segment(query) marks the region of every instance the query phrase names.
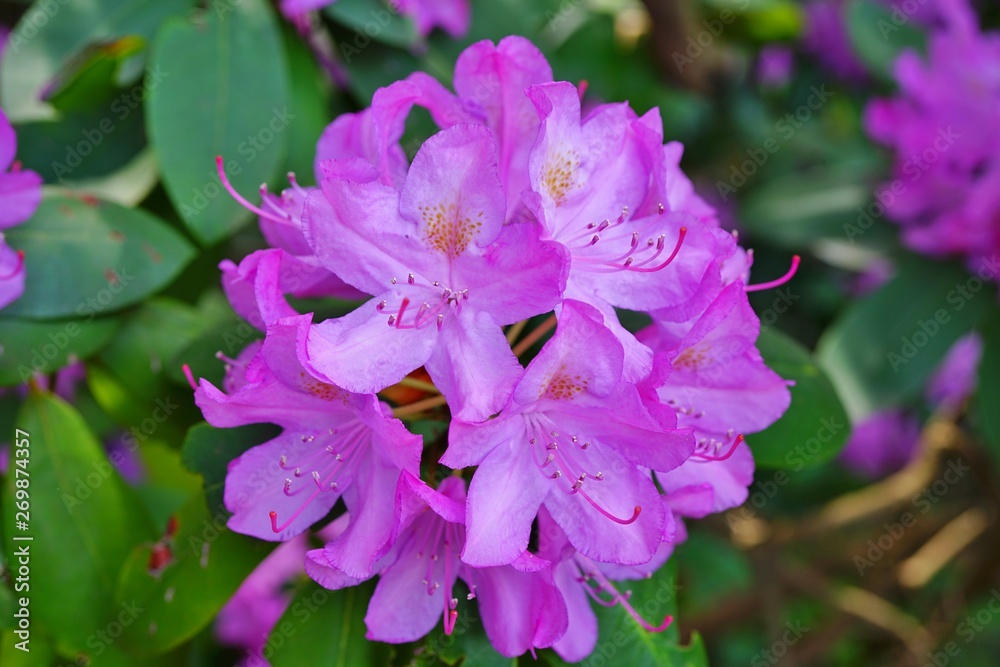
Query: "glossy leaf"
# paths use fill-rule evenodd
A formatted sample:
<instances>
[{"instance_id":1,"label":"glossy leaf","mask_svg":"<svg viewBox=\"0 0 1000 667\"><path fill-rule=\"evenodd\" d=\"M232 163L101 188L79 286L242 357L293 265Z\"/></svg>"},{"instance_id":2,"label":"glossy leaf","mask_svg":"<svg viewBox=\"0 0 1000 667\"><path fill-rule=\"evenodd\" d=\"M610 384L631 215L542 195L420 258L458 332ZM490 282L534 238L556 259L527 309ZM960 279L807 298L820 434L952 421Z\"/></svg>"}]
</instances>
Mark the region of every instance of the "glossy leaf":
<instances>
[{"instance_id":1,"label":"glossy leaf","mask_svg":"<svg viewBox=\"0 0 1000 667\"><path fill-rule=\"evenodd\" d=\"M272 180L284 162L288 127L297 120L289 109L287 64L275 15L263 0L242 0L238 3L214 3L188 20L173 20L165 24L152 49L151 68L179 74L166 77L146 98L147 125L152 146L158 158L165 187L175 208L194 235L205 244L217 242L251 219L251 214L225 193L216 170L215 156L223 156L228 176L236 189L255 201L260 184Z\"/></svg>"},{"instance_id":2,"label":"glossy leaf","mask_svg":"<svg viewBox=\"0 0 1000 667\"><path fill-rule=\"evenodd\" d=\"M311 581L301 587L285 613L277 623L269 639L266 650L271 649L270 662L275 667L293 667L322 664L328 667L349 667L387 664L387 646L365 639L364 615L375 584L371 582L337 591L327 590Z\"/></svg>"},{"instance_id":3,"label":"glossy leaf","mask_svg":"<svg viewBox=\"0 0 1000 667\"><path fill-rule=\"evenodd\" d=\"M88 318L113 312L139 301L160 289L173 279L191 259L192 249L182 236L154 216L144 211L90 198L79 198L51 193L46 195L31 221L7 231L7 240L11 246L24 251L27 275L24 295L4 310L6 315L43 319L69 317Z\"/></svg>"},{"instance_id":4,"label":"glossy leaf","mask_svg":"<svg viewBox=\"0 0 1000 667\"><path fill-rule=\"evenodd\" d=\"M210 622L243 581L272 548L272 544L233 533L226 528L227 512L221 507L207 508L201 495L195 495L174 515L178 529L172 538L164 536L157 542L141 544L134 549L121 572L116 597L121 605L132 604L144 610L139 621L126 628L121 641L131 654L144 656L162 653L193 637ZM154 550L165 555L165 564L159 572L150 569Z\"/></svg>"},{"instance_id":5,"label":"glossy leaf","mask_svg":"<svg viewBox=\"0 0 1000 667\"><path fill-rule=\"evenodd\" d=\"M0 387L26 383L34 373L50 374L69 364L72 359L85 359L104 346L112 338L120 323L116 318L42 322L5 317L0 319Z\"/></svg>"},{"instance_id":6,"label":"glossy leaf","mask_svg":"<svg viewBox=\"0 0 1000 667\"><path fill-rule=\"evenodd\" d=\"M131 489L122 480L79 414L61 399L39 391L31 391L17 424L27 434L28 447L14 446L11 471L24 470L29 483L30 505L27 530L19 529L14 512L17 473L7 475L4 486L5 541L11 545L15 536L30 536L31 572L31 611L33 622L56 640L62 650L85 653L93 651L93 636L120 614L113 595L115 581L133 545L152 538L153 529ZM27 450L23 457L16 452Z\"/></svg>"},{"instance_id":7,"label":"glossy leaf","mask_svg":"<svg viewBox=\"0 0 1000 667\"><path fill-rule=\"evenodd\" d=\"M834 387L806 349L790 338L772 329L764 329L758 341L758 348L768 366L782 377L796 382L790 389L792 400L790 407L779 420L763 431L746 436L756 463L760 467L797 468L816 465L831 459L840 451L850 434L850 423L842 403Z\"/></svg>"},{"instance_id":8,"label":"glossy leaf","mask_svg":"<svg viewBox=\"0 0 1000 667\"><path fill-rule=\"evenodd\" d=\"M910 257L900 262L894 279L869 296L851 303L825 332L817 347L817 360L835 385L853 422L880 408L895 405L919 395L926 381L956 339L973 328L990 302L994 288L955 265Z\"/></svg>"},{"instance_id":9,"label":"glossy leaf","mask_svg":"<svg viewBox=\"0 0 1000 667\"><path fill-rule=\"evenodd\" d=\"M895 60L906 49L922 51L925 45L924 33L910 15L891 7L869 0L851 0L846 6L847 25L849 36L855 52L874 73L891 79Z\"/></svg>"}]
</instances>

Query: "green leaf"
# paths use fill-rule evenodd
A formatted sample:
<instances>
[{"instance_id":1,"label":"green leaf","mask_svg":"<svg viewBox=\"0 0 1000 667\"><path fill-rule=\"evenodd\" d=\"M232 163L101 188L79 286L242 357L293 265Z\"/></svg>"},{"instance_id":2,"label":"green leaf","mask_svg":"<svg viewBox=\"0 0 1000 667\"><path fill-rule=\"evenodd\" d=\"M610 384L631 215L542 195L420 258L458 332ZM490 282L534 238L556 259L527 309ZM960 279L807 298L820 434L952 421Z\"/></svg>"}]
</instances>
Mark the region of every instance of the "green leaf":
<instances>
[{"instance_id":1,"label":"green leaf","mask_svg":"<svg viewBox=\"0 0 1000 667\"><path fill-rule=\"evenodd\" d=\"M69 63L50 85L51 91L47 96L50 103L61 112L85 110L108 114L108 98L112 98L119 89L117 84L118 74L127 62L144 48L144 40L134 36L127 36L108 42L89 46Z\"/></svg>"},{"instance_id":2,"label":"green leaf","mask_svg":"<svg viewBox=\"0 0 1000 667\"><path fill-rule=\"evenodd\" d=\"M871 238L878 236L880 232L893 233L883 224L865 230L858 226L859 216L858 208L867 205L871 199L871 186L866 181L866 172L871 171L873 165L862 163L845 165L826 166L803 173L801 169L769 181L740 199L740 222L752 233L773 243L795 248L815 243L825 238L854 240L854 235L861 236L871 231Z\"/></svg>"},{"instance_id":3,"label":"green leaf","mask_svg":"<svg viewBox=\"0 0 1000 667\"><path fill-rule=\"evenodd\" d=\"M72 359L85 359L104 346L112 338L120 323L117 318L103 318L90 321L82 320L40 322L4 317L0 319L0 386L11 386L26 383L35 372L46 374L52 373L69 364Z\"/></svg>"},{"instance_id":4,"label":"green leaf","mask_svg":"<svg viewBox=\"0 0 1000 667\"><path fill-rule=\"evenodd\" d=\"M0 99L7 114L14 120L42 119L54 117L54 111L42 101L48 86L79 53L88 45L128 35L136 35L150 40L167 17L184 14L194 6L196 0L159 0L153 3L142 0L61 0L57 2L36 2L23 16L11 33L0 66Z\"/></svg>"},{"instance_id":5,"label":"green leaf","mask_svg":"<svg viewBox=\"0 0 1000 667\"><path fill-rule=\"evenodd\" d=\"M346 61L347 56L364 50L372 40L399 47L409 47L416 38L416 30L412 20L408 17L400 15L379 0L340 0L323 8L324 13L332 19L352 31L354 35L337 45Z\"/></svg>"},{"instance_id":6,"label":"green leaf","mask_svg":"<svg viewBox=\"0 0 1000 667\"><path fill-rule=\"evenodd\" d=\"M229 462L252 447L263 443L277 436L280 431L276 426L257 424L233 428L223 429L216 428L206 423L200 423L190 428L182 450L182 462L186 468L203 476L209 506L221 506L225 479Z\"/></svg>"},{"instance_id":7,"label":"green leaf","mask_svg":"<svg viewBox=\"0 0 1000 667\"><path fill-rule=\"evenodd\" d=\"M162 653L193 637L210 622L243 581L268 553L274 544L230 532L226 527L227 514L221 506L215 506L211 514L201 495L195 495L174 515L179 529L173 539L164 536L156 547L148 543L137 545L122 569L116 596L118 603L142 610L135 622L125 628L120 642L133 654L145 656ZM148 569L153 548L170 550L171 562L156 576Z\"/></svg>"},{"instance_id":8,"label":"green leaf","mask_svg":"<svg viewBox=\"0 0 1000 667\"><path fill-rule=\"evenodd\" d=\"M853 422L878 409L899 404L919 396L926 381L956 339L972 329L991 302L992 283L984 290L982 281L954 265L911 256L900 260L895 278L873 294L851 303L825 332L817 347L817 360L836 387Z\"/></svg>"},{"instance_id":9,"label":"green leaf","mask_svg":"<svg viewBox=\"0 0 1000 667\"><path fill-rule=\"evenodd\" d=\"M903 15L909 20L899 24L895 18L903 13L870 0L850 0L846 9L848 33L855 52L877 75L891 79L893 66L896 59L906 48L920 52L924 52L926 38L924 33L909 15Z\"/></svg>"},{"instance_id":10,"label":"green leaf","mask_svg":"<svg viewBox=\"0 0 1000 667\"><path fill-rule=\"evenodd\" d=\"M1000 313L994 312L985 323L980 332L983 342L983 353L978 372L978 386L973 406L976 425L993 452L995 460L1000 462L1000 410L997 409L1000 404Z\"/></svg>"},{"instance_id":11,"label":"green leaf","mask_svg":"<svg viewBox=\"0 0 1000 667\"><path fill-rule=\"evenodd\" d=\"M790 389L792 399L790 407L779 420L763 431L748 436L747 441L751 448L758 466L779 468L813 466L831 459L840 451L850 434L850 423L842 403L829 379L817 365L807 350L792 339L772 329L763 329L756 344L767 365L780 376L796 382Z\"/></svg>"},{"instance_id":12,"label":"green leaf","mask_svg":"<svg viewBox=\"0 0 1000 667\"><path fill-rule=\"evenodd\" d=\"M289 171L297 174L298 181L303 184L312 182L314 171L313 165L317 142L323 131L333 118L331 97L332 89L328 76L323 72L314 54L296 32L285 29L284 40L290 67L290 109L297 121L291 124L288 131L288 148L284 171ZM343 107L342 96L335 98L338 107Z\"/></svg>"},{"instance_id":13,"label":"green leaf","mask_svg":"<svg viewBox=\"0 0 1000 667\"><path fill-rule=\"evenodd\" d=\"M4 484L5 541L11 545L15 536L30 536L34 539L25 543L30 551L30 603L33 622L57 640L61 651L85 652L94 648L87 643L120 612L113 599L114 583L133 545L150 539L154 531L131 490L122 480L79 414L70 405L52 395L32 390L17 424L28 435L28 447L20 447L21 436L12 448L11 467ZM30 496L29 529L17 529L15 509L17 470L26 470ZM25 458L17 453L26 450Z\"/></svg>"},{"instance_id":14,"label":"green leaf","mask_svg":"<svg viewBox=\"0 0 1000 667\"><path fill-rule=\"evenodd\" d=\"M302 665L323 665L327 667L362 667L387 664L388 646L367 640L364 616L374 588L373 581L337 591L326 590L310 580L300 589L292 602L273 630L264 651L270 654L270 663L276 667L298 667Z\"/></svg>"},{"instance_id":15,"label":"green leaf","mask_svg":"<svg viewBox=\"0 0 1000 667\"><path fill-rule=\"evenodd\" d=\"M163 287L179 273L192 257L192 248L180 235L156 217L140 209L132 209L90 198L80 199L48 192L33 218L26 223L7 232L7 240L11 246L24 251L27 274L24 296L5 309L5 314L40 319L71 317L90 317L115 311L137 302Z\"/></svg>"},{"instance_id":16,"label":"green leaf","mask_svg":"<svg viewBox=\"0 0 1000 667\"><path fill-rule=\"evenodd\" d=\"M157 416L169 416L170 428L156 434L160 438L177 443L184 437L184 430L176 431L176 422L184 421L184 428L191 422L183 417L189 415L196 418L190 395L190 389L185 379L180 386L166 372L166 366L172 363L177 352L192 341L211 321L199 314L193 307L173 299L158 298L148 302L128 316L122 328L108 346L99 355L100 371L108 376L104 379L119 386L123 405L116 409L106 405L109 414L116 416L123 425L131 426L139 424L158 408ZM106 393L102 398L111 399Z\"/></svg>"},{"instance_id":17,"label":"green leaf","mask_svg":"<svg viewBox=\"0 0 1000 667\"><path fill-rule=\"evenodd\" d=\"M297 120L289 109L287 66L279 29L272 11L264 0L242 0L238 4L215 3L189 20L169 20L163 27L153 47L151 67L166 73L161 84L150 90L146 100L146 116L151 145L157 154L166 191L187 226L205 245L217 242L247 222L252 216L222 188L216 169L215 156L222 156L232 185L252 200L261 183L273 179L284 162L288 127Z\"/></svg>"}]
</instances>

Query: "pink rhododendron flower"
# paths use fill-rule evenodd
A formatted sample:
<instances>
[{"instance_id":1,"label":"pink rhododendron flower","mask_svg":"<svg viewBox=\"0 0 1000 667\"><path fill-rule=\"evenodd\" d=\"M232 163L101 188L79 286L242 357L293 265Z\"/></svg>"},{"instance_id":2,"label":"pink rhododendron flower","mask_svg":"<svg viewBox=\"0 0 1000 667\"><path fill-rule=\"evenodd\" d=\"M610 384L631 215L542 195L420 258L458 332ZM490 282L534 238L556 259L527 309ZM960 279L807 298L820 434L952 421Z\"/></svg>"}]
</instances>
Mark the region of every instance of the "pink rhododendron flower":
<instances>
[{"instance_id":1,"label":"pink rhododendron flower","mask_svg":"<svg viewBox=\"0 0 1000 667\"><path fill-rule=\"evenodd\" d=\"M225 492L226 507L233 513L228 525L232 530L268 540L284 540L296 535L327 514L341 496L358 521L327 547L328 557L351 576L367 576L376 557L387 548L392 529L394 488L403 469L417 474L420 455L419 437L409 434L401 423L385 414L375 395L354 394L311 377L301 365L310 316L282 320L269 326L266 340L251 359L242 358L235 363L243 366L243 382L226 394L203 379L195 398L209 422L221 428L261 422L276 423L284 428L280 436L245 453L230 465Z\"/></svg>"},{"instance_id":2,"label":"pink rhododendron flower","mask_svg":"<svg viewBox=\"0 0 1000 667\"><path fill-rule=\"evenodd\" d=\"M621 606L650 632L667 627L643 620L612 581L652 575L686 536L684 521L737 506L745 500L755 465L742 434L761 431L780 417L791 402L787 383L765 365L756 347L760 325L747 300L746 292L780 285L796 272L760 285L748 285L753 253L741 248L680 168L683 146L665 140L658 110L639 116L626 104L580 105L581 87L556 80L539 50L522 37L473 44L457 59L453 93L424 73L377 90L368 109L339 117L319 138L316 160L317 188L292 186L278 198L262 190L260 206L232 194L258 215L270 247L222 264L223 285L235 310L267 334L231 362L224 393L203 380L195 396L210 423L222 427L269 420L285 429L277 439L247 451L230 466L225 492L233 530L268 539L291 539L328 514L342 494L346 507L304 562L308 575L332 590L379 577L366 617L370 640L414 642L442 622L449 634L466 603L476 602L489 640L506 657L552 645L565 659L580 660L593 650L598 628L589 601ZM398 420L448 407L448 443L434 442L436 487L419 479L420 444ZM317 322L295 311L287 296L373 297L342 317ZM409 161L398 142L414 106L426 108L439 128ZM636 336L621 325L616 307L648 313L654 323ZM525 368L519 359L554 327L555 331ZM464 603L454 592L459 579L471 590ZM523 336L530 317L550 316ZM392 415L376 394L395 404Z\"/></svg>"}]
</instances>

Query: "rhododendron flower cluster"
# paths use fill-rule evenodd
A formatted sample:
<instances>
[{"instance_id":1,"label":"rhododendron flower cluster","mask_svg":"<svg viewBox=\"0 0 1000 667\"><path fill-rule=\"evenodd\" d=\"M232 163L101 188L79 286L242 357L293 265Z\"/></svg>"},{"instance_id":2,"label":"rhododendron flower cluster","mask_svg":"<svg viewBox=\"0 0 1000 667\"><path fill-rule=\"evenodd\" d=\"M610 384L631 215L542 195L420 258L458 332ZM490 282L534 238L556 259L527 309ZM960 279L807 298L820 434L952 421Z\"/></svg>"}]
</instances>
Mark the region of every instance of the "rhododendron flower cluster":
<instances>
[{"instance_id":1,"label":"rhododendron flower cluster","mask_svg":"<svg viewBox=\"0 0 1000 667\"><path fill-rule=\"evenodd\" d=\"M893 182L885 186L879 196L890 218L902 226L904 242L916 251L935 256L962 256L972 268L996 276L995 265L984 266L1000 249L1000 48L1000 34L980 32L974 11L964 2L939 3L940 25L930 31L927 58L906 51L895 63L895 75L901 91L895 98L872 101L866 111L865 125L870 135L896 152Z\"/></svg>"},{"instance_id":2,"label":"rhododendron flower cluster","mask_svg":"<svg viewBox=\"0 0 1000 667\"><path fill-rule=\"evenodd\" d=\"M41 178L34 171L23 169L15 159L17 144L15 133L4 112L0 109L0 308L4 308L22 295L24 288L25 273L23 253L14 250L6 244L2 230L18 225L32 216L41 201Z\"/></svg>"},{"instance_id":3,"label":"rhododendron flower cluster","mask_svg":"<svg viewBox=\"0 0 1000 667\"><path fill-rule=\"evenodd\" d=\"M263 190L259 206L230 191L257 215L270 248L222 265L224 286L234 308L266 334L230 363L223 389L201 380L195 397L209 422L221 428L270 421L284 429L275 439L249 450L230 465L225 492L231 529L269 541L292 540L341 506L345 508L323 532L327 544L306 554L305 569L332 590L379 577L365 620L369 639L390 642L416 641L441 622L449 633L466 606L476 604L492 645L508 657L550 645L567 660L583 659L594 649L598 628L590 602L621 606L649 631L663 630L671 619L643 619L616 581L652 575L685 536L684 521L736 506L745 500L755 464L743 436L771 425L790 405L789 384L766 366L755 345L760 328L746 292L779 284L792 275L748 287L753 254L742 249L679 168L682 146L665 142L658 109L639 115L625 103L599 105L582 114L579 87L556 80L542 54L524 38L471 45L457 60L453 92L422 72L377 91L369 109L337 118L317 146L316 187L292 186L278 196ZM287 295L368 299L343 317L320 321L291 307ZM409 160L398 142L413 105L426 108L440 129ZM404 423L411 418L449 419L447 446L423 445ZM619 308L647 313L653 323L636 334L622 325ZM455 593L460 579L468 594Z\"/></svg>"}]
</instances>

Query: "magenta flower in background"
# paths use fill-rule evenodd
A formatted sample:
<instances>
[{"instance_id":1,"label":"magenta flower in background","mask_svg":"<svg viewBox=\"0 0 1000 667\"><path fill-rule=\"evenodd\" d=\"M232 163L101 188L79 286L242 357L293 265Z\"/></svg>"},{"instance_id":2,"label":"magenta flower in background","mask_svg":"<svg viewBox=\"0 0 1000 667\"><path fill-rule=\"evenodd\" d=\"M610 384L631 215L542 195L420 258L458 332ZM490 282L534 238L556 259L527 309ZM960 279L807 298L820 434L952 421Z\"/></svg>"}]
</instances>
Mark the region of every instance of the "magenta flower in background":
<instances>
[{"instance_id":1,"label":"magenta flower in background","mask_svg":"<svg viewBox=\"0 0 1000 667\"><path fill-rule=\"evenodd\" d=\"M292 598L292 589L290 585L296 577L304 575L304 559L309 547L307 535L301 534L278 546L253 570L218 614L214 632L222 643L245 649L247 654L238 665L242 667L265 667L269 663L261 657L270 632L287 608Z\"/></svg>"},{"instance_id":2,"label":"magenta flower in background","mask_svg":"<svg viewBox=\"0 0 1000 667\"><path fill-rule=\"evenodd\" d=\"M870 136L895 152L894 179L880 194L889 218L901 226L904 243L919 252L937 257L952 256L963 257L972 270L996 277L996 266L986 266L1000 249L1000 64L1000 34L980 32L974 14L967 4L958 1L942 4L943 24L931 30L927 59L908 51L895 62L895 74L900 90L896 97L872 101L865 111L865 125Z\"/></svg>"},{"instance_id":3,"label":"magenta flower in background","mask_svg":"<svg viewBox=\"0 0 1000 667\"><path fill-rule=\"evenodd\" d=\"M917 418L901 410L887 410L874 413L854 426L851 437L839 455L840 462L850 469L866 477L875 478L897 471L911 460L917 449L920 431L920 423Z\"/></svg>"},{"instance_id":4,"label":"magenta flower in background","mask_svg":"<svg viewBox=\"0 0 1000 667\"><path fill-rule=\"evenodd\" d=\"M806 25L803 38L805 50L810 53L827 69L837 77L848 82L862 81L868 77L867 69L855 54L848 32L846 21L846 12L847 4L845 0L811 0L805 5Z\"/></svg>"},{"instance_id":5,"label":"magenta flower in background","mask_svg":"<svg viewBox=\"0 0 1000 667\"><path fill-rule=\"evenodd\" d=\"M794 53L790 47L779 44L764 46L759 53L756 68L756 77L760 84L767 88L781 88L787 85L791 78L794 67Z\"/></svg>"},{"instance_id":6,"label":"magenta flower in background","mask_svg":"<svg viewBox=\"0 0 1000 667\"><path fill-rule=\"evenodd\" d=\"M24 170L15 159L17 144L15 132L4 113L0 109L0 308L5 307L21 296L24 289L25 271L23 253L10 248L5 242L2 230L12 227L25 221L33 215L41 200L41 187L42 181L38 174L30 170Z\"/></svg>"},{"instance_id":7,"label":"magenta flower in background","mask_svg":"<svg viewBox=\"0 0 1000 667\"><path fill-rule=\"evenodd\" d=\"M945 406L951 409L958 409L976 389L979 364L981 360L983 349L983 342L979 334L972 332L958 339L949 350L937 369L928 382L926 388L926 399L932 406Z\"/></svg>"}]
</instances>

